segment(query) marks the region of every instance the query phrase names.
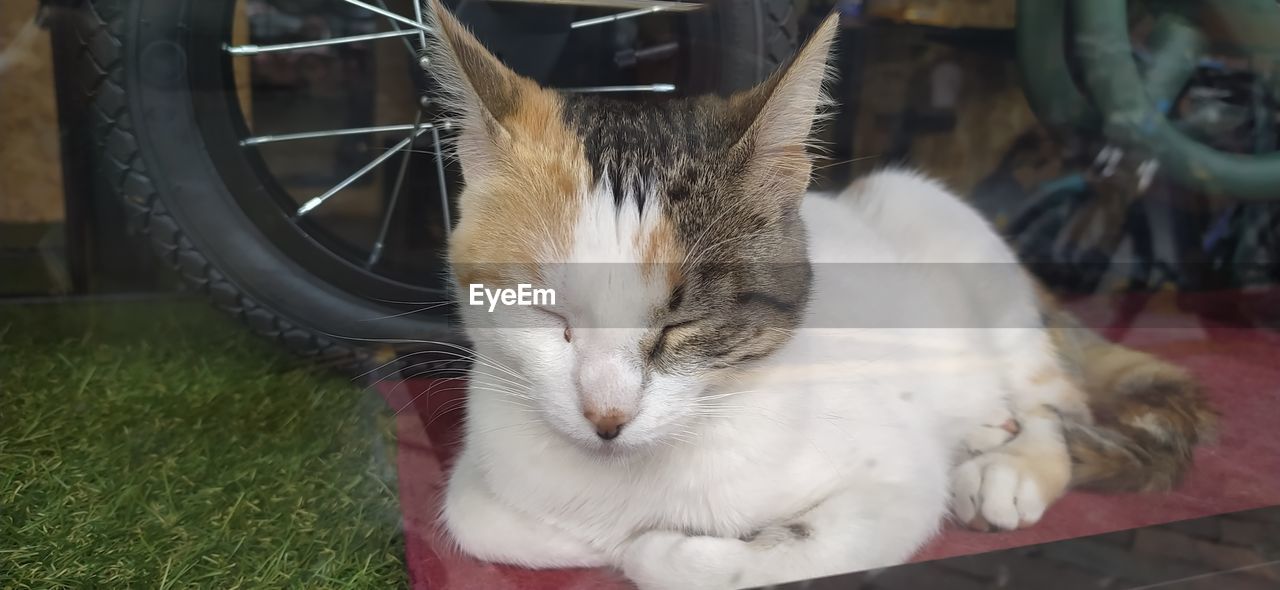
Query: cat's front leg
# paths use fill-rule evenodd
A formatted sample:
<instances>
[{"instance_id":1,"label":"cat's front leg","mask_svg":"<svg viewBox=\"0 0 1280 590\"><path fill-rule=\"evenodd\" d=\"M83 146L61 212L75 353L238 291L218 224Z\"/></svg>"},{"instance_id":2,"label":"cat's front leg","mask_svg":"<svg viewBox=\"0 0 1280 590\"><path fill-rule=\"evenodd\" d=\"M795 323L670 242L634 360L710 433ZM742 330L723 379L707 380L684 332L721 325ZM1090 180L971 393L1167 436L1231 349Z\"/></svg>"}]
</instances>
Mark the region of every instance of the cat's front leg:
<instances>
[{"instance_id":1,"label":"cat's front leg","mask_svg":"<svg viewBox=\"0 0 1280 590\"><path fill-rule=\"evenodd\" d=\"M1029 526L1039 521L1048 506L1064 494L1069 484L1071 464L1061 427L1061 418L1049 407L1041 407L1020 416L1020 431L1015 438L1002 446L961 463L953 472L952 509L957 519L971 528L982 530L1010 530Z\"/></svg>"},{"instance_id":2,"label":"cat's front leg","mask_svg":"<svg viewBox=\"0 0 1280 590\"><path fill-rule=\"evenodd\" d=\"M465 553L482 560L518 565L533 568L556 568L597 567L607 565L608 561L604 554L564 530L539 521L504 504L489 491L478 471L467 462L464 457L456 466L450 477L442 514L443 523L454 541Z\"/></svg>"},{"instance_id":3,"label":"cat's front leg","mask_svg":"<svg viewBox=\"0 0 1280 590\"><path fill-rule=\"evenodd\" d=\"M1003 445L1017 437L1021 427L1010 408L1006 404L998 407L978 426L968 433L963 440L964 449L969 455L974 456L991 451Z\"/></svg>"},{"instance_id":4,"label":"cat's front leg","mask_svg":"<svg viewBox=\"0 0 1280 590\"><path fill-rule=\"evenodd\" d=\"M740 539L691 535L669 531L651 531L638 536L624 552L622 567L626 576L644 590L726 590L764 586L897 564L906 560L935 531L945 510L945 482L927 477L915 487L887 493L843 492L825 501L803 515Z\"/></svg>"},{"instance_id":5,"label":"cat's front leg","mask_svg":"<svg viewBox=\"0 0 1280 590\"><path fill-rule=\"evenodd\" d=\"M747 542L737 539L703 536L693 536L678 532L656 530L642 534L633 541L625 552L622 565L623 573L642 590L726 590L739 587L743 577L745 565L750 555Z\"/></svg>"}]
</instances>

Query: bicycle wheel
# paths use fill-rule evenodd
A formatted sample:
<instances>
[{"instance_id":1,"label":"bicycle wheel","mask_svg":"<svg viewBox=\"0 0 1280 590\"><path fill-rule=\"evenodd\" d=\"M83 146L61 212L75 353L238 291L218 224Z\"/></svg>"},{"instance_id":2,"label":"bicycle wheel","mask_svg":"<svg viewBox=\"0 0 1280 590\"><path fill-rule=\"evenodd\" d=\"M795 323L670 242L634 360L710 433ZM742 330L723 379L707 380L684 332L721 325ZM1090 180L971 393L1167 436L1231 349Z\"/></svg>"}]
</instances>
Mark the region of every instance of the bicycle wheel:
<instances>
[{"instance_id":1,"label":"bicycle wheel","mask_svg":"<svg viewBox=\"0 0 1280 590\"><path fill-rule=\"evenodd\" d=\"M444 346L462 340L452 326L443 255L460 174L440 150L452 127L431 101L432 83L417 55L424 38L418 4L411 0L95 0L87 4L79 27L100 160L95 163L102 185L122 198L134 223L186 282L256 331L301 354L347 363L364 357L373 342ZM740 89L762 78L795 48L795 10L776 0L741 0L719 10L630 18L598 8L600 4L662 5L678 13L690 6L635 0L596 0L592 8L489 2L454 3L458 14L486 40L506 41L512 65L541 81L559 84L596 77L574 91L687 92ZM628 36L675 39L675 50L631 55L617 45ZM613 43L613 59L587 59L565 48L583 42ZM626 84L643 77L669 76L673 83ZM399 85L396 90L361 85L371 80ZM299 113L311 113L310 126L296 125ZM711 38L716 50L703 51Z\"/></svg>"}]
</instances>

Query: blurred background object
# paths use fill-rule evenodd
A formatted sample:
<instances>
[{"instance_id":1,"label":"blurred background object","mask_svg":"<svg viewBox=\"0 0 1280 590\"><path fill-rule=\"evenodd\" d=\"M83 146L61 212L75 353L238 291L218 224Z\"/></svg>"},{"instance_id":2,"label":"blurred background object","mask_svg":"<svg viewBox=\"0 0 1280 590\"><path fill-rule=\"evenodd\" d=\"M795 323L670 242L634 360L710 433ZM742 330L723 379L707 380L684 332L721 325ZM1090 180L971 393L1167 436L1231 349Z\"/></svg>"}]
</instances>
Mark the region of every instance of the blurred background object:
<instances>
[{"instance_id":1,"label":"blurred background object","mask_svg":"<svg viewBox=\"0 0 1280 590\"><path fill-rule=\"evenodd\" d=\"M1008 29L1014 27L1015 13L1015 0L867 0L867 15L887 19L895 22L918 25L952 28Z\"/></svg>"},{"instance_id":2,"label":"blurred background object","mask_svg":"<svg viewBox=\"0 0 1280 590\"><path fill-rule=\"evenodd\" d=\"M715 3L614 0L492 2L454 1L457 13L516 70L570 92L614 92L640 100L743 89L781 64L820 18L834 8L842 14L835 117L822 129L816 190L837 190L859 174L886 165L916 165L968 197L1006 234L1041 280L1063 292L1240 289L1277 281L1277 205L1268 198L1277 173L1276 42L1263 33L1280 19L1275 0L1080 2L1021 0L727 0ZM204 292L272 337L288 334L309 353L323 348L319 332L363 334L351 317L413 312L391 301L443 301L439 272L461 175L437 144L450 138L449 120L431 100L433 84L414 51L421 41L411 0L215 0L178 15L149 0L13 1L3 11L5 84L0 87L5 182L0 214L4 294L16 295L162 292L182 288ZM283 272L296 275L304 316L254 286ZM411 314L396 330L441 330L447 314ZM1101 56L1076 39L1105 34L1110 53ZM245 274L241 260L280 263L266 274ZM124 7L147 16L150 29L137 29ZM200 199L176 197L179 185L204 194ZM338 300L318 300L326 285L342 293ZM251 235L261 237L259 249L239 249ZM207 228L221 223L243 228L244 234ZM215 198L220 209L192 209Z\"/></svg>"}]
</instances>

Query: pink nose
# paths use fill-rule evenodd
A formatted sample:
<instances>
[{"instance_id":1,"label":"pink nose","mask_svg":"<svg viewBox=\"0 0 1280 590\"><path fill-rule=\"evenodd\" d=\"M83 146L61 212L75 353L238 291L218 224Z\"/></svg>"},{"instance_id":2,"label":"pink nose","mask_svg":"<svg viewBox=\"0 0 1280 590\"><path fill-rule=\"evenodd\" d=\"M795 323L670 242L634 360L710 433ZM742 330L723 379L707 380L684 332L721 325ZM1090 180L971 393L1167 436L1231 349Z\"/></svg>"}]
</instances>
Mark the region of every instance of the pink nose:
<instances>
[{"instance_id":1,"label":"pink nose","mask_svg":"<svg viewBox=\"0 0 1280 590\"><path fill-rule=\"evenodd\" d=\"M611 440L618 437L623 426L629 418L626 414L619 410L614 409L610 409L603 412L592 410L588 410L584 411L584 417L594 425L598 436L604 440Z\"/></svg>"}]
</instances>

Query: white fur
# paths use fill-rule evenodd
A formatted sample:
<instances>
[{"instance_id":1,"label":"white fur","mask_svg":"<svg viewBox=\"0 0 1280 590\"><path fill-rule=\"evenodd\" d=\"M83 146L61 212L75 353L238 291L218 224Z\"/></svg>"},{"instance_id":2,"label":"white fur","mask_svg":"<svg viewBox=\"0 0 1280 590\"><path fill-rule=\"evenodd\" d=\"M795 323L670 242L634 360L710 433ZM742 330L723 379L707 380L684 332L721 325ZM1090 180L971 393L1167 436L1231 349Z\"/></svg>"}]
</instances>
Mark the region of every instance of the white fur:
<instances>
[{"instance_id":1,"label":"white fur","mask_svg":"<svg viewBox=\"0 0 1280 590\"><path fill-rule=\"evenodd\" d=\"M639 357L647 311L664 303L669 287L630 264L562 265L544 275L564 305L552 313L526 308L464 311L478 359L470 391L466 444L449 482L443 519L461 549L483 559L535 567L612 566L647 589L718 589L762 585L894 564L908 559L935 531L948 510L954 471L958 514L1015 526L1038 518L1057 491L1039 490L1017 455L996 450L968 459L966 443L974 432L1009 413L1048 404L1066 407L1070 390L1034 384L1033 373L1057 361L1040 323L1031 285L1004 244L977 214L939 186L907 172L882 172L860 182L835 199L809 197L802 208L815 272L812 299L803 324L779 351L749 371L733 375L642 375ZM605 195L588 195L575 236L575 261L635 263L638 244L657 218L639 216L632 205L616 209ZM632 417L616 440L601 442L582 413L591 404L616 407ZM1060 434L1045 421L1029 420L1013 444L1061 446ZM573 323L572 342L565 342L563 321ZM978 269L953 262L996 263Z\"/></svg>"}]
</instances>

